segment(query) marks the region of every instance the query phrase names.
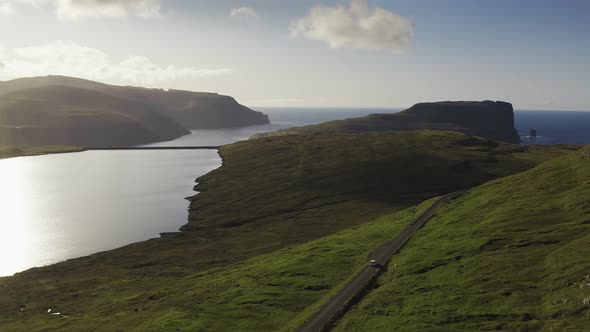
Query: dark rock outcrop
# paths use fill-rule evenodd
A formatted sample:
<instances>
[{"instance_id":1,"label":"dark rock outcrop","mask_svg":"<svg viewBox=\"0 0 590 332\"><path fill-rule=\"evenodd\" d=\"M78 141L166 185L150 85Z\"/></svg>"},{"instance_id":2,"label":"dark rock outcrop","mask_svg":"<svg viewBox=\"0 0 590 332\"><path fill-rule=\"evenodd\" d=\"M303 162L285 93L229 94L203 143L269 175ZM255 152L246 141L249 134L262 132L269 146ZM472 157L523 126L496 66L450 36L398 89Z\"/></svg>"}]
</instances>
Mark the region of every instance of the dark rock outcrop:
<instances>
[{"instance_id":1,"label":"dark rock outcrop","mask_svg":"<svg viewBox=\"0 0 590 332\"><path fill-rule=\"evenodd\" d=\"M174 139L190 133L187 129L205 129L227 128L261 124L267 124L269 120L267 115L252 110L240 104L233 98L216 94L174 90L150 89L137 87L108 85L92 81L61 76L45 76L47 77L25 78L0 83L0 145L34 146L39 145L72 145L88 147L97 146L122 146L143 144Z\"/></svg>"},{"instance_id":2,"label":"dark rock outcrop","mask_svg":"<svg viewBox=\"0 0 590 332\"><path fill-rule=\"evenodd\" d=\"M514 143L519 143L520 139L514 127L514 113L512 104L500 101L484 101L480 102L466 101L459 101L457 102L445 102L419 103L404 111L399 113L400 116L414 117L412 122L422 124L426 124L432 126L435 130L437 125L445 127L446 126L452 127L454 131L458 131L475 136L479 136L498 141Z\"/></svg>"}]
</instances>

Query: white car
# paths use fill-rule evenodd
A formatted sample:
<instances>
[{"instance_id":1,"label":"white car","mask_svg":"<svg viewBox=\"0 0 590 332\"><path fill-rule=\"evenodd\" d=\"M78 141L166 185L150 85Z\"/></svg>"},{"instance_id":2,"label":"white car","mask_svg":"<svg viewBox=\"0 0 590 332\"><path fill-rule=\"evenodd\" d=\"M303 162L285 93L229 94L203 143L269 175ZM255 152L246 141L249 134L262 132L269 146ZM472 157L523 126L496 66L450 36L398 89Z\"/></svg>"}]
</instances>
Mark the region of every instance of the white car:
<instances>
[{"instance_id":1,"label":"white car","mask_svg":"<svg viewBox=\"0 0 590 332\"><path fill-rule=\"evenodd\" d=\"M378 267L380 266L375 259L373 259L371 260L369 265L373 267Z\"/></svg>"}]
</instances>

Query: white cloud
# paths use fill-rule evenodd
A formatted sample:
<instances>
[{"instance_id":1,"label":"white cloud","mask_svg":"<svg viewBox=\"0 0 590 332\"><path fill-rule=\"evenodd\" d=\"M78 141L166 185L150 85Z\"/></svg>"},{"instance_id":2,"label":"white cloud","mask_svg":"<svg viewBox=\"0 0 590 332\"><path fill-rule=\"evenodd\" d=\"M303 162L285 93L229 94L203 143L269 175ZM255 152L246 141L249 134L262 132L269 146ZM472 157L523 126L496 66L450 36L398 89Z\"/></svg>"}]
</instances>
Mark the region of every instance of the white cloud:
<instances>
[{"instance_id":1,"label":"white cloud","mask_svg":"<svg viewBox=\"0 0 590 332\"><path fill-rule=\"evenodd\" d=\"M349 7L340 5L332 6L319 5L312 8L308 15L293 22L290 29L292 38L302 37L325 42L332 48L341 48L345 47L361 49L381 49L402 52L408 49L413 35L413 27L409 20L393 12L380 8L369 8L367 0L352 0Z\"/></svg>"},{"instance_id":2,"label":"white cloud","mask_svg":"<svg viewBox=\"0 0 590 332\"><path fill-rule=\"evenodd\" d=\"M63 20L77 20L89 18L123 18L129 16L135 16L143 18L152 18L160 16L160 9L161 5L159 0L55 0L56 12L58 19Z\"/></svg>"},{"instance_id":3,"label":"white cloud","mask_svg":"<svg viewBox=\"0 0 590 332\"><path fill-rule=\"evenodd\" d=\"M11 3L7 1L0 1L0 16L7 16L13 14L14 10L14 9Z\"/></svg>"},{"instance_id":4,"label":"white cloud","mask_svg":"<svg viewBox=\"0 0 590 332\"><path fill-rule=\"evenodd\" d=\"M258 20L260 16L259 15L255 9L250 7L241 7L237 8L232 8L230 12L230 17L238 18L242 18L253 19Z\"/></svg>"},{"instance_id":5,"label":"white cloud","mask_svg":"<svg viewBox=\"0 0 590 332\"><path fill-rule=\"evenodd\" d=\"M97 49L82 46L72 42L57 41L46 45L0 50L0 62L4 64L0 69L0 78L9 79L23 77L48 75L52 74L70 76L103 81L116 84L133 84L148 85L162 81L169 81L184 78L198 78L218 76L230 73L231 69L227 68L205 69L190 67L179 68L173 65L161 66L153 63L147 56L129 56L121 61L115 61L106 53Z\"/></svg>"},{"instance_id":6,"label":"white cloud","mask_svg":"<svg viewBox=\"0 0 590 332\"><path fill-rule=\"evenodd\" d=\"M124 18L132 16L148 19L151 18L160 17L161 0L11 0L26 5L32 6L38 9L49 8L53 7L56 16L59 20L68 21L75 21L85 19L108 18Z\"/></svg>"},{"instance_id":7,"label":"white cloud","mask_svg":"<svg viewBox=\"0 0 590 332\"><path fill-rule=\"evenodd\" d=\"M132 16L138 17L146 19L160 17L161 15L161 0L0 0L0 14L2 14L3 9L12 13L13 9L11 3L18 3L31 6L38 9L53 8L56 16L59 20L69 21L73 21L85 19L108 18L124 18Z\"/></svg>"}]
</instances>

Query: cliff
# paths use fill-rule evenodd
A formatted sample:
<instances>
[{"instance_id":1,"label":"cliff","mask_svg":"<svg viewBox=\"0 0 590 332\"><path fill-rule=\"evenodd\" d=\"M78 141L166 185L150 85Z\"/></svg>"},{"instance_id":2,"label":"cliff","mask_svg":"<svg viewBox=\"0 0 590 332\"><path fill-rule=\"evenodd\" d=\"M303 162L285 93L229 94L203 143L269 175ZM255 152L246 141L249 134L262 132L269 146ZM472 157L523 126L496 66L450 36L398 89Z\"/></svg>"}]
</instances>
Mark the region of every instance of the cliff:
<instances>
[{"instance_id":1,"label":"cliff","mask_svg":"<svg viewBox=\"0 0 590 332\"><path fill-rule=\"evenodd\" d=\"M520 139L514 127L514 116L512 104L504 102L484 101L480 102L472 101L463 101L451 102L444 102L419 103L406 110L398 113L384 114L373 114L365 117L334 121L316 125L285 130L261 135L256 137L296 134L301 133L329 132L352 133L382 131L435 130L454 131L498 141L513 143L519 143Z\"/></svg>"},{"instance_id":2,"label":"cliff","mask_svg":"<svg viewBox=\"0 0 590 332\"><path fill-rule=\"evenodd\" d=\"M173 90L151 89L138 87L109 85L82 79L60 76L45 76L47 77L23 78L0 83L0 145L10 145L29 146L35 145L118 146L143 144L174 139L189 133L188 129L211 129L237 127L269 123L268 115L254 111L240 104L233 98L216 94Z\"/></svg>"},{"instance_id":3,"label":"cliff","mask_svg":"<svg viewBox=\"0 0 590 332\"><path fill-rule=\"evenodd\" d=\"M118 98L98 91L59 86L47 86L8 93L0 97L0 145L29 146L72 145L88 147L97 146L113 146L136 145L173 139L190 133L175 121L156 112L146 105L129 100Z\"/></svg>"},{"instance_id":4,"label":"cliff","mask_svg":"<svg viewBox=\"0 0 590 332\"><path fill-rule=\"evenodd\" d=\"M404 111L398 115L402 116L415 117L414 122L422 123L433 126L440 125L445 125L456 127L455 131L459 131L470 135L479 136L498 141L514 143L519 143L520 139L514 127L514 113L512 104L500 101L466 102L449 102L419 103Z\"/></svg>"}]
</instances>

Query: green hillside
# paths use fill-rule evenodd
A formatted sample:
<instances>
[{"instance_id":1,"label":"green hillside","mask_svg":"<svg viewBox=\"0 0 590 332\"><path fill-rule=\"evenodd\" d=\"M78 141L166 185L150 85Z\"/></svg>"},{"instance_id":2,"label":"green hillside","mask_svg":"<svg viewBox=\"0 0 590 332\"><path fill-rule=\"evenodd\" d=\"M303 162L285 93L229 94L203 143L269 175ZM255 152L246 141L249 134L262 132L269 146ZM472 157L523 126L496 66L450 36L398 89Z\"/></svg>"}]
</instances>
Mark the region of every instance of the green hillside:
<instances>
[{"instance_id":1,"label":"green hillside","mask_svg":"<svg viewBox=\"0 0 590 332\"><path fill-rule=\"evenodd\" d=\"M336 331L364 331L371 330L390 331L489 330L534 331L586 331L590 323L590 262L588 258L590 237L590 146L583 150L542 164L530 171L490 182L471 191L453 204L447 206L419 232L389 265L388 271L378 282L378 288L370 292L363 301L342 320Z\"/></svg>"},{"instance_id":2,"label":"green hillside","mask_svg":"<svg viewBox=\"0 0 590 332\"><path fill-rule=\"evenodd\" d=\"M188 134L187 130L174 121L156 112L153 108L137 102L93 90L61 86L48 86L15 91L0 96L0 145L31 146L64 145L89 146L135 145L173 139Z\"/></svg>"},{"instance_id":3,"label":"green hillside","mask_svg":"<svg viewBox=\"0 0 590 332\"><path fill-rule=\"evenodd\" d=\"M183 331L254 331L293 330L359 268L366 266L368 254L375 248L400 232L423 208L402 211L362 226L349 229L321 239L252 258L236 264L181 276L173 276L180 269L162 271L158 274L137 272L141 274L141 278L129 276L125 279L106 281L104 275L87 275L64 279L64 269L72 265L59 264L44 273L26 273L40 279L27 283L35 289L20 288L8 279L3 282L0 278L0 291L10 297L0 297L0 330L25 331L49 330L74 331L99 329L105 331L174 331L179 328ZM46 309L61 313L52 317ZM21 303L26 305L19 315ZM11 281L22 279L19 274ZM100 278L101 283L95 283L96 278ZM97 269L85 264L88 269Z\"/></svg>"},{"instance_id":4,"label":"green hillside","mask_svg":"<svg viewBox=\"0 0 590 332\"><path fill-rule=\"evenodd\" d=\"M236 143L222 148L223 166L200 179L198 198L192 202L192 219L184 231L105 252L19 273L13 277L0 278L0 330L33 331L46 328L75 331L99 328L106 331L129 330L164 330L184 327L188 330L250 330L257 325L268 329L293 329L359 268L365 266L368 253L398 233L423 207L411 208L432 196L480 184L487 180L529 169L542 161L568 152L571 147L527 147L496 143L455 133L420 131L397 133L373 133L361 135L305 135L278 137ZM49 315L48 308L61 315Z\"/></svg>"},{"instance_id":5,"label":"green hillside","mask_svg":"<svg viewBox=\"0 0 590 332\"><path fill-rule=\"evenodd\" d=\"M76 78L60 76L47 76L43 77L22 78L8 81L0 81L0 146L25 146L70 145L89 147L98 146L122 146L137 145L170 140L189 134L189 129L207 129L239 127L269 123L268 116L240 104L232 97L211 93L143 88L139 87L110 85Z\"/></svg>"}]
</instances>

